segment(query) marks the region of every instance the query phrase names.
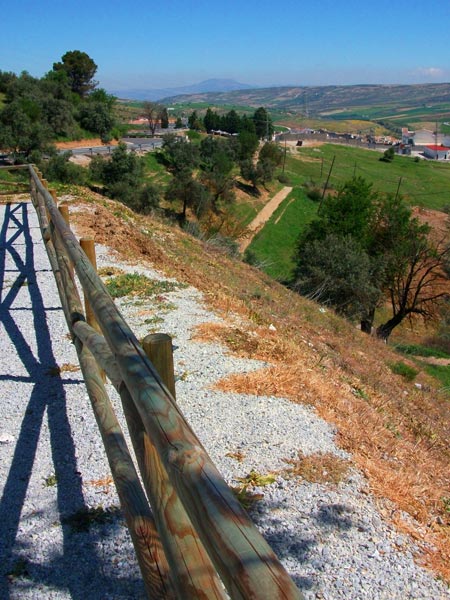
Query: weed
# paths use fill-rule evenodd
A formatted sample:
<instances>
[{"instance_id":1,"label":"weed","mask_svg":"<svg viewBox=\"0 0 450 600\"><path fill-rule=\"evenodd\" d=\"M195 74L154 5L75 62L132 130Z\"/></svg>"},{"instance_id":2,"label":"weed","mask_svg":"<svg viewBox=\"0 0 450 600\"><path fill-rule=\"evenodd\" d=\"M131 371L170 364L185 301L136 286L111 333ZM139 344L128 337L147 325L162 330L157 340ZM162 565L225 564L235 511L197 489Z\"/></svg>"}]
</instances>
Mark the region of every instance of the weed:
<instances>
[{"instance_id":1,"label":"weed","mask_svg":"<svg viewBox=\"0 0 450 600\"><path fill-rule=\"evenodd\" d=\"M354 386L351 391L355 396L360 398L366 401L369 401L369 397L366 392L362 389L356 386Z\"/></svg>"},{"instance_id":2,"label":"weed","mask_svg":"<svg viewBox=\"0 0 450 600\"><path fill-rule=\"evenodd\" d=\"M112 522L117 516L121 515L120 507L113 507L105 508L100 505L99 506L90 508L83 508L71 515L63 519L63 523L70 526L73 531L81 532L90 530L90 526L108 523Z\"/></svg>"},{"instance_id":3,"label":"weed","mask_svg":"<svg viewBox=\"0 0 450 600\"><path fill-rule=\"evenodd\" d=\"M252 469L246 477L237 479L241 482L239 486L233 487L231 488L237 499L245 509L249 509L256 502L260 500L264 497L263 494L254 492L248 489L250 488L257 487L263 487L271 484L275 482L275 476L272 474L263 475Z\"/></svg>"},{"instance_id":4,"label":"weed","mask_svg":"<svg viewBox=\"0 0 450 600\"><path fill-rule=\"evenodd\" d=\"M289 477L296 476L313 483L330 483L337 484L344 480L347 475L349 467L349 462L331 453L317 453L305 456L300 450L296 459L285 459L285 462L292 467L285 470L285 474Z\"/></svg>"},{"instance_id":5,"label":"weed","mask_svg":"<svg viewBox=\"0 0 450 600\"><path fill-rule=\"evenodd\" d=\"M401 376L408 381L413 381L417 375L418 371L412 367L406 364L401 361L394 363L389 363L389 367L393 373Z\"/></svg>"},{"instance_id":6,"label":"weed","mask_svg":"<svg viewBox=\"0 0 450 600\"><path fill-rule=\"evenodd\" d=\"M164 321L164 319L163 318L156 315L153 316L144 320L144 323L150 325L155 325Z\"/></svg>"},{"instance_id":7,"label":"weed","mask_svg":"<svg viewBox=\"0 0 450 600\"><path fill-rule=\"evenodd\" d=\"M444 507L444 510L445 512L450 514L450 497L444 497L441 499Z\"/></svg>"},{"instance_id":8,"label":"weed","mask_svg":"<svg viewBox=\"0 0 450 600\"><path fill-rule=\"evenodd\" d=\"M52 474L44 478L44 487L53 487L57 485L57 476L54 474Z\"/></svg>"},{"instance_id":9,"label":"weed","mask_svg":"<svg viewBox=\"0 0 450 600\"><path fill-rule=\"evenodd\" d=\"M394 436L398 439L402 438L401 434L394 423L393 423L389 421L385 424L386 429L387 429L392 432Z\"/></svg>"},{"instance_id":10,"label":"weed","mask_svg":"<svg viewBox=\"0 0 450 600\"><path fill-rule=\"evenodd\" d=\"M242 482L243 486L262 487L269 485L275 482L275 475L271 474L263 475L252 469L246 477L237 479Z\"/></svg>"},{"instance_id":11,"label":"weed","mask_svg":"<svg viewBox=\"0 0 450 600\"><path fill-rule=\"evenodd\" d=\"M163 293L171 292L178 288L183 287L183 285L178 283L164 280L153 280L144 275L136 273L127 273L111 277L106 280L106 286L110 294L114 298L118 298L130 295L135 296L143 296L148 297Z\"/></svg>"}]
</instances>

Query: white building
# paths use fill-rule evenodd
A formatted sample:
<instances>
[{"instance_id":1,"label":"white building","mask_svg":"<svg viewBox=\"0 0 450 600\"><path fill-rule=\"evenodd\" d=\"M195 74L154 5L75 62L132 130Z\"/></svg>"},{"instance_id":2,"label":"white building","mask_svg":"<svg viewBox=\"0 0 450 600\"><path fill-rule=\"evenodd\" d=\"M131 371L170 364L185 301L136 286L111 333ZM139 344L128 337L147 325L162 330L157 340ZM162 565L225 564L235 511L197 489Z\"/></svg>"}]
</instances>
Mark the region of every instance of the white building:
<instances>
[{"instance_id":1,"label":"white building","mask_svg":"<svg viewBox=\"0 0 450 600\"><path fill-rule=\"evenodd\" d=\"M437 136L433 131L425 129L421 129L416 131L410 131L406 128L402 128L402 143L406 144L410 144L414 146L420 146L441 144L444 143L444 136L438 132Z\"/></svg>"},{"instance_id":2,"label":"white building","mask_svg":"<svg viewBox=\"0 0 450 600\"><path fill-rule=\"evenodd\" d=\"M435 145L427 145L424 149L424 157L437 160L446 160L450 159L450 147Z\"/></svg>"}]
</instances>

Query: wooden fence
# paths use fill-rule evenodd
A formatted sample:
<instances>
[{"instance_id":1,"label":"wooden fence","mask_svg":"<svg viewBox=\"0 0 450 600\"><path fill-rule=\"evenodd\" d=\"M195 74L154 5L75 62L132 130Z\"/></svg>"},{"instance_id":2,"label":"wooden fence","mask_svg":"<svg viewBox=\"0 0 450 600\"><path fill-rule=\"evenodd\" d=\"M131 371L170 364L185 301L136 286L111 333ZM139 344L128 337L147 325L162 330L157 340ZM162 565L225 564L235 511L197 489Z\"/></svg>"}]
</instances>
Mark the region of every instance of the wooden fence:
<instances>
[{"instance_id":1,"label":"wooden fence","mask_svg":"<svg viewBox=\"0 0 450 600\"><path fill-rule=\"evenodd\" d=\"M67 211L57 209L55 193L48 191L46 183L36 169L30 166L31 196L38 215L42 234L59 292L66 320L77 351L86 386L101 434L113 477L133 542L149 599L192 599L291 600L303 597L224 481L176 404L171 383L165 383L119 312L92 264L69 227ZM145 491L142 487L132 458L104 385L104 372L119 393ZM84 291L86 310L81 301L74 277L74 270Z\"/></svg>"}]
</instances>

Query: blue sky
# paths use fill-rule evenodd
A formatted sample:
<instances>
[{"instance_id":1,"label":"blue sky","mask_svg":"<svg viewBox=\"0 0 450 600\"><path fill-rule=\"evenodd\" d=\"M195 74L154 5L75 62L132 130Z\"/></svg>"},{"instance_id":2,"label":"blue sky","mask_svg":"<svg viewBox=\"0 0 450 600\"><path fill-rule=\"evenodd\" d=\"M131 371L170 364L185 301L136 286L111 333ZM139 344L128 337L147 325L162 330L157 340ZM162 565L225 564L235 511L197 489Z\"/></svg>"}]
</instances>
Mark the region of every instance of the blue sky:
<instances>
[{"instance_id":1,"label":"blue sky","mask_svg":"<svg viewBox=\"0 0 450 600\"><path fill-rule=\"evenodd\" d=\"M312 85L374 83L413 83L450 81L450 52L448 48L450 25L450 0L398 0L320 0L272 2L265 0L193 0L189 3L178 0L138 1L96 0L50 1L0 0L0 70L20 73L23 69L40 78L68 50L81 50L88 53L98 65L97 79L102 87L111 90L170 87L194 83L211 78L229 78L256 85Z\"/></svg>"}]
</instances>

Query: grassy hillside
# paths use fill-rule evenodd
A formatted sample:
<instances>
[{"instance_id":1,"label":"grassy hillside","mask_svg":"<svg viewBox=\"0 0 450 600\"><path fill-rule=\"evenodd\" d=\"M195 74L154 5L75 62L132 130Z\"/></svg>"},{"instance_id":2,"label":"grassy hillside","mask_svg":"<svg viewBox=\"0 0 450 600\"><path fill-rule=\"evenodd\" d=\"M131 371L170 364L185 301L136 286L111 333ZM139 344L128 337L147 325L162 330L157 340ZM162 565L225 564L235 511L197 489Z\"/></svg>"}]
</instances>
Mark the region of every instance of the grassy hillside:
<instances>
[{"instance_id":1,"label":"grassy hillside","mask_svg":"<svg viewBox=\"0 0 450 600\"><path fill-rule=\"evenodd\" d=\"M229 257L218 248L191 237L178 229L148 217L138 216L117 203L71 187L72 201L79 206L72 214L79 235L94 235L97 242L113 247L127 260L148 262L168 276L195 286L204 293L205 300L221 317L221 324L204 324L199 333L203 338L222 341L234 353L267 361L267 369L232 377L219 383L220 387L253 394L264 394L287 397L293 401L315 406L320 415L336 426L340 446L352 453L354 462L368 477L371 491L378 496L388 515L402 531L412 532L424 550L421 559L449 579L450 552L448 500L450 496L448 472L450 429L448 393L426 371L425 365L409 355L402 355L357 330L344 320L291 292L256 269ZM414 381L408 381L398 363L414 369ZM416 520L406 519L401 511L408 513ZM425 552L425 543L433 544Z\"/></svg>"}]
</instances>

